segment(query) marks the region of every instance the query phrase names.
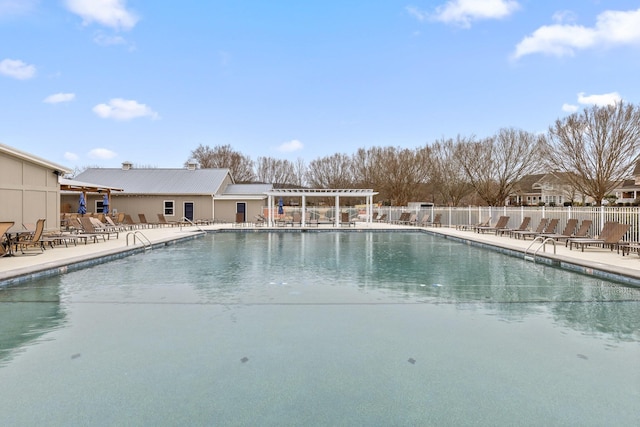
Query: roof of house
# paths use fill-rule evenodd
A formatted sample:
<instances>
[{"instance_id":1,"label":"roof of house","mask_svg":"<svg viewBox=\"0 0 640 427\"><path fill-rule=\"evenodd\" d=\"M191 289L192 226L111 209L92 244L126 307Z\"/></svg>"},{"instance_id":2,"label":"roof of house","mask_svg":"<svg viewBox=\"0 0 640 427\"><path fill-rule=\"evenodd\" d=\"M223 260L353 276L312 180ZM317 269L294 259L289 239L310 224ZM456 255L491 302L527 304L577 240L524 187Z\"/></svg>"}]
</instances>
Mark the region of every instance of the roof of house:
<instances>
[{"instance_id":1,"label":"roof of house","mask_svg":"<svg viewBox=\"0 0 640 427\"><path fill-rule=\"evenodd\" d=\"M514 188L514 192L529 193L540 193L540 188L534 189L533 187L536 183L542 179L547 174L531 174L523 177L517 182L515 183Z\"/></svg>"},{"instance_id":2,"label":"roof of house","mask_svg":"<svg viewBox=\"0 0 640 427\"><path fill-rule=\"evenodd\" d=\"M4 153L20 159L28 161L37 165L51 169L58 172L62 175L66 173L70 173L72 170L66 167L49 161L39 157L0 143L0 153Z\"/></svg>"},{"instance_id":3,"label":"roof of house","mask_svg":"<svg viewBox=\"0 0 640 427\"><path fill-rule=\"evenodd\" d=\"M225 180L230 174L229 169L180 169L146 168L138 169L90 168L79 174L75 179L88 182L95 182L107 186L122 188L125 194L172 194L211 195L218 194L225 189L221 188Z\"/></svg>"},{"instance_id":4,"label":"roof of house","mask_svg":"<svg viewBox=\"0 0 640 427\"><path fill-rule=\"evenodd\" d=\"M261 184L231 184L227 186L223 193L225 195L249 195L262 194L267 192L273 189L273 184Z\"/></svg>"}]
</instances>

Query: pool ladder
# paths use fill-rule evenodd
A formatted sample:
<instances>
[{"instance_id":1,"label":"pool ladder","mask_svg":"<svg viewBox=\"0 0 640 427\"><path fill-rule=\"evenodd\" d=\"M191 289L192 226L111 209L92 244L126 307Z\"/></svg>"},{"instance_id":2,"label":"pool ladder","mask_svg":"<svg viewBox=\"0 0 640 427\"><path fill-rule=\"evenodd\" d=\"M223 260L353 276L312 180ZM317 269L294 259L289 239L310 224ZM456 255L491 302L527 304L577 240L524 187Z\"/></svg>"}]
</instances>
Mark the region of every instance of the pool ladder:
<instances>
[{"instance_id":1,"label":"pool ladder","mask_svg":"<svg viewBox=\"0 0 640 427\"><path fill-rule=\"evenodd\" d=\"M206 232L197 224L196 224L189 219L185 217L183 217L180 223L180 231L182 231L182 223L185 222L186 222L196 227L199 231L204 232Z\"/></svg>"},{"instance_id":2,"label":"pool ladder","mask_svg":"<svg viewBox=\"0 0 640 427\"><path fill-rule=\"evenodd\" d=\"M555 239L548 237L541 236L537 236L527 248L524 253L524 259L535 263L535 258L541 247L545 253L546 251L546 244L552 241L554 250L554 256L556 253L556 243ZM541 242L534 252L532 256L530 254L528 257L528 252L531 247L537 242Z\"/></svg>"},{"instance_id":3,"label":"pool ladder","mask_svg":"<svg viewBox=\"0 0 640 427\"><path fill-rule=\"evenodd\" d=\"M150 241L141 231L137 230L133 232L128 232L126 236L126 245L129 246L129 236L132 235L133 237L133 244L135 245L137 237L138 238L139 238L143 245L144 250L153 248L152 247L152 245Z\"/></svg>"}]
</instances>

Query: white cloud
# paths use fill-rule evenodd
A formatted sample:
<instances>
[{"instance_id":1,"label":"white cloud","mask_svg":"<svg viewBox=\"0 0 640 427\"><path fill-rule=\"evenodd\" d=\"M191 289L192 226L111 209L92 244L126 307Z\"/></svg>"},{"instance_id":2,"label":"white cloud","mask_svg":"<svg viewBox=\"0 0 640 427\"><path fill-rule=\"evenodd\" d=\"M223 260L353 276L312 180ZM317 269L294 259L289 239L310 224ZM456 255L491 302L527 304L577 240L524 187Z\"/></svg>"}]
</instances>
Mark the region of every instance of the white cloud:
<instances>
[{"instance_id":1,"label":"white cloud","mask_svg":"<svg viewBox=\"0 0 640 427\"><path fill-rule=\"evenodd\" d=\"M110 28L127 30L131 29L136 25L138 18L134 13L126 9L126 0L65 0L68 10L82 17L84 25L88 25L94 22Z\"/></svg>"},{"instance_id":2,"label":"white cloud","mask_svg":"<svg viewBox=\"0 0 640 427\"><path fill-rule=\"evenodd\" d=\"M18 79L23 80L29 79L35 76L36 72L35 66L27 64L20 60L6 59L0 61L0 74L1 74Z\"/></svg>"},{"instance_id":3,"label":"white cloud","mask_svg":"<svg viewBox=\"0 0 640 427\"><path fill-rule=\"evenodd\" d=\"M63 155L66 160L71 161L75 161L79 159L79 157L77 154L70 152L65 152L64 155Z\"/></svg>"},{"instance_id":4,"label":"white cloud","mask_svg":"<svg viewBox=\"0 0 640 427\"><path fill-rule=\"evenodd\" d=\"M574 55L576 50L601 47L606 47L631 44L640 45L640 9L632 11L606 11L598 15L594 28L571 24L560 24L543 26L534 31L531 35L524 38L516 47L514 58L519 58L529 54L540 53L554 55L559 57Z\"/></svg>"},{"instance_id":5,"label":"white cloud","mask_svg":"<svg viewBox=\"0 0 640 427\"><path fill-rule=\"evenodd\" d=\"M291 141L283 143L277 147L277 150L283 152L291 152L298 151L303 149L303 144L298 140L291 140Z\"/></svg>"},{"instance_id":6,"label":"white cloud","mask_svg":"<svg viewBox=\"0 0 640 427\"><path fill-rule=\"evenodd\" d=\"M577 103L581 105L591 106L593 105L598 106L602 106L613 105L617 103L622 101L622 97L616 92L607 93L603 94L585 95L584 91L577 94ZM565 103L562 107L563 112L572 113L578 111L579 107L578 105Z\"/></svg>"},{"instance_id":7,"label":"white cloud","mask_svg":"<svg viewBox=\"0 0 640 427\"><path fill-rule=\"evenodd\" d=\"M565 103L564 105L563 103L562 110L565 112L572 113L576 112L579 108L577 105L569 104Z\"/></svg>"},{"instance_id":8,"label":"white cloud","mask_svg":"<svg viewBox=\"0 0 640 427\"><path fill-rule=\"evenodd\" d=\"M425 21L428 17L428 13L424 12L413 6L408 6L404 9L411 15L414 16L417 20L421 22Z\"/></svg>"},{"instance_id":9,"label":"white cloud","mask_svg":"<svg viewBox=\"0 0 640 427\"><path fill-rule=\"evenodd\" d=\"M582 92L578 94L578 103L585 105L595 105L600 106L613 105L618 102L622 101L622 97L616 92L609 93L596 95L586 95Z\"/></svg>"},{"instance_id":10,"label":"white cloud","mask_svg":"<svg viewBox=\"0 0 640 427\"><path fill-rule=\"evenodd\" d=\"M109 118L117 120L129 120L141 117L149 117L152 119L156 119L160 116L150 108L144 104L141 104L134 100L127 100L119 98L115 98L110 100L108 104L99 104L94 107L93 110L95 114L102 118Z\"/></svg>"},{"instance_id":11,"label":"white cloud","mask_svg":"<svg viewBox=\"0 0 640 427\"><path fill-rule=\"evenodd\" d=\"M31 12L34 8L38 0L0 0L0 17L19 15L22 15Z\"/></svg>"},{"instance_id":12,"label":"white cloud","mask_svg":"<svg viewBox=\"0 0 640 427\"><path fill-rule=\"evenodd\" d=\"M114 152L110 150L103 148L97 148L90 150L88 153L88 157L92 159L97 159L106 160L111 159L117 156L117 153Z\"/></svg>"},{"instance_id":13,"label":"white cloud","mask_svg":"<svg viewBox=\"0 0 640 427\"><path fill-rule=\"evenodd\" d=\"M99 33L94 36L94 42L99 45L103 46L120 45L126 45L127 41L123 37L119 36L110 36L103 33Z\"/></svg>"},{"instance_id":14,"label":"white cloud","mask_svg":"<svg viewBox=\"0 0 640 427\"><path fill-rule=\"evenodd\" d=\"M470 27L472 21L492 19L502 19L512 14L520 7L517 1L513 0L450 0L445 4L436 8L436 12L432 19L440 22L456 24L466 28Z\"/></svg>"},{"instance_id":15,"label":"white cloud","mask_svg":"<svg viewBox=\"0 0 640 427\"><path fill-rule=\"evenodd\" d=\"M47 97L42 101L45 103L56 104L58 103L69 102L75 99L75 94L71 93L56 93L58 94L54 94Z\"/></svg>"}]
</instances>

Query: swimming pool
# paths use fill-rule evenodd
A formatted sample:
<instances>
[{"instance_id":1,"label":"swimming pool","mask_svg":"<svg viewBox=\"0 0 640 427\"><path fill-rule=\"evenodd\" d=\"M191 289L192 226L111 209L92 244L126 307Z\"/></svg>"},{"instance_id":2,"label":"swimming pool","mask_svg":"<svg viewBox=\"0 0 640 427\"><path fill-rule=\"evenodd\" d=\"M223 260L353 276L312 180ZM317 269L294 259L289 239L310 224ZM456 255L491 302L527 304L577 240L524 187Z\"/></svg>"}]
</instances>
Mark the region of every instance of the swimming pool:
<instances>
[{"instance_id":1,"label":"swimming pool","mask_svg":"<svg viewBox=\"0 0 640 427\"><path fill-rule=\"evenodd\" d=\"M141 425L605 425L640 425L640 369L640 291L422 233L329 232L283 233L217 233L185 243L0 291L0 425Z\"/></svg>"}]
</instances>

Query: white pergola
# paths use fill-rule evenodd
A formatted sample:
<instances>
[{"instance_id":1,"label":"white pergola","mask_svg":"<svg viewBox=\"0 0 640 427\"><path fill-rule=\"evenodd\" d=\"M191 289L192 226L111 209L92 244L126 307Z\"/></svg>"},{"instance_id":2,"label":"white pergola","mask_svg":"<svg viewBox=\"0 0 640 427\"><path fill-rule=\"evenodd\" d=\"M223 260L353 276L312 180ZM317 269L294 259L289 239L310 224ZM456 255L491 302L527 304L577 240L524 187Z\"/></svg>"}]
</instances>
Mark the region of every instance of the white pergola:
<instances>
[{"instance_id":1,"label":"white pergola","mask_svg":"<svg viewBox=\"0 0 640 427\"><path fill-rule=\"evenodd\" d=\"M379 194L371 189L274 189L264 193L268 196L268 225L273 227L274 221L273 214L274 210L277 206L277 198L284 197L301 197L301 225L305 227L306 217L306 201L307 197L335 197L335 212L334 219L336 227L340 225L340 217L339 213L340 207L340 197L354 197L365 198L366 202L366 222L371 224L373 211L373 196Z\"/></svg>"}]
</instances>

